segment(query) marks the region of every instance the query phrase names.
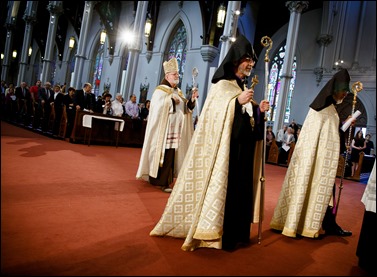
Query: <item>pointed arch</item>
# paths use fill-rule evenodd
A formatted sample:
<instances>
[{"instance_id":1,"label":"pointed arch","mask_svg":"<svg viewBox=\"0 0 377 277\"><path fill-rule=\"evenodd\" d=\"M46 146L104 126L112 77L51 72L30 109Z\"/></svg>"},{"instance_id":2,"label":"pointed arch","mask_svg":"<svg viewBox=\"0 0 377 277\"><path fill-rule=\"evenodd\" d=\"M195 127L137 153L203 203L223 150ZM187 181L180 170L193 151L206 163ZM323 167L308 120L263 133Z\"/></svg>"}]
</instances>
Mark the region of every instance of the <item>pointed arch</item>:
<instances>
[{"instance_id":1,"label":"pointed arch","mask_svg":"<svg viewBox=\"0 0 377 277\"><path fill-rule=\"evenodd\" d=\"M186 29L182 21L179 21L173 30L169 39L169 43L167 45L166 51L164 55L165 56L165 60L168 60L174 57L177 59L178 63L178 68L180 76L180 83L181 83L184 72L186 60L187 48L187 34Z\"/></svg>"}]
</instances>

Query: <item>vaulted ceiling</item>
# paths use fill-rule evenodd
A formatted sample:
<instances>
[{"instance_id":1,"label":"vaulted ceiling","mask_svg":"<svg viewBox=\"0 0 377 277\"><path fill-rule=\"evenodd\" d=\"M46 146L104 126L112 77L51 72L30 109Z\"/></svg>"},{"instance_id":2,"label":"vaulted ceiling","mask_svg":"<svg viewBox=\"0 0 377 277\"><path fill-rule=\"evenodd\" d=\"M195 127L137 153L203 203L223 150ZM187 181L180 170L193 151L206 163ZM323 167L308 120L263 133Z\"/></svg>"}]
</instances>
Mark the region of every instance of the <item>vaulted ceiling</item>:
<instances>
[{"instance_id":1,"label":"vaulted ceiling","mask_svg":"<svg viewBox=\"0 0 377 277\"><path fill-rule=\"evenodd\" d=\"M72 24L75 30L77 35L79 35L80 31L82 17L85 1L77 0L74 2L68 1L70 2L63 1L63 9L62 13L59 17L56 38L55 38L59 53L63 53L64 44L66 39L68 23ZM42 53L44 53L46 42L46 37L48 32L50 13L47 8L50 1L38 1L38 5L35 24L33 25L32 38L38 45ZM23 18L25 9L28 1L20 1L19 11L17 16L15 25L12 28L14 33L12 45L12 49L15 49L20 52L22 48L25 28L25 22ZM2 1L0 9L1 17L1 37L2 39L0 47L1 51L3 54L6 35L7 34L6 23L8 7L7 8L8 1Z\"/></svg>"},{"instance_id":2,"label":"vaulted ceiling","mask_svg":"<svg viewBox=\"0 0 377 277\"><path fill-rule=\"evenodd\" d=\"M259 0L257 1L241 1L241 7L245 7L247 2L257 8L257 21L255 37L258 38L268 34L273 34L283 25L288 23L290 14L285 5L286 1L279 1L275 2ZM80 34L80 30L85 1L79 0L74 1L63 1L63 11L59 18L56 39L56 43L60 53L63 53L64 44L66 40L68 24L72 24L78 37ZM221 35L222 30L218 28L213 28L216 16L217 7L222 3L226 6L228 1L200 1L200 7L203 15L202 19L205 29L202 36L203 44L207 44L210 36L215 37L216 43ZM44 53L49 24L50 14L47 8L50 1L38 1L38 6L36 20L33 30L32 37L37 43L42 53ZM116 36L115 29L119 15L121 1L97 1L95 9L100 15L102 21L108 32L113 32ZM12 48L21 51L24 37L25 23L23 16L26 7L27 1L19 1L20 5L14 28L14 34ZM9 1L1 1L0 8L0 18L1 30L0 51L4 54L6 31L7 5ZM154 23L157 21L161 1L148 1L148 10ZM322 7L323 1L309 1L309 10ZM104 12L110 5L114 13L111 18ZM258 54L262 47L256 44L255 49ZM151 37L152 42L156 30L152 28ZM138 1L134 1L134 10L136 11ZM177 1L178 4L183 4L184 1Z\"/></svg>"}]
</instances>

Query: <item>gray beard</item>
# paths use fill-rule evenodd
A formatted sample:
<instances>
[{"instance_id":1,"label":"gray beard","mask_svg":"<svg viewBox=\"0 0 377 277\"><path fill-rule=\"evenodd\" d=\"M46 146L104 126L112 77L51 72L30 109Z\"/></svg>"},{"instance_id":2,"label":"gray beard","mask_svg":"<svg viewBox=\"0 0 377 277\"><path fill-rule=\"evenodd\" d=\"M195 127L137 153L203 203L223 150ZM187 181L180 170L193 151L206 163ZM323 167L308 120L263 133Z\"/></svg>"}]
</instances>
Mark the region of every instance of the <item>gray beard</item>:
<instances>
[{"instance_id":1,"label":"gray beard","mask_svg":"<svg viewBox=\"0 0 377 277\"><path fill-rule=\"evenodd\" d=\"M251 69L250 71L242 69L239 69L239 72L244 75L248 77L251 75Z\"/></svg>"}]
</instances>

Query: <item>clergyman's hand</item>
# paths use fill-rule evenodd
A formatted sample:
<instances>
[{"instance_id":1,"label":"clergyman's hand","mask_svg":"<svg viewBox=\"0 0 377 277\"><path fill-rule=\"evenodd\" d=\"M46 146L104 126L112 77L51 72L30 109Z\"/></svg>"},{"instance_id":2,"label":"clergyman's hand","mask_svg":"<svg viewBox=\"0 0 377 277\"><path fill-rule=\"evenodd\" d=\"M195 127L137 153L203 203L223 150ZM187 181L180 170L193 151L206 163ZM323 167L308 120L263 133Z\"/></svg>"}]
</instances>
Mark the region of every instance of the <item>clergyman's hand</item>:
<instances>
[{"instance_id":1,"label":"clergyman's hand","mask_svg":"<svg viewBox=\"0 0 377 277\"><path fill-rule=\"evenodd\" d=\"M265 112L269 110L270 109L270 105L268 100L262 100L260 103L260 110L261 112Z\"/></svg>"},{"instance_id":2,"label":"clergyman's hand","mask_svg":"<svg viewBox=\"0 0 377 277\"><path fill-rule=\"evenodd\" d=\"M242 91L242 93L237 97L238 101L241 105L243 105L249 102L251 102L252 99L254 94L254 90L252 89L247 89L249 90Z\"/></svg>"},{"instance_id":3,"label":"clergyman's hand","mask_svg":"<svg viewBox=\"0 0 377 277\"><path fill-rule=\"evenodd\" d=\"M351 126L354 127L356 122L356 118L353 118L352 122L351 120ZM348 116L346 121L353 116L350 115Z\"/></svg>"},{"instance_id":4,"label":"clergyman's hand","mask_svg":"<svg viewBox=\"0 0 377 277\"><path fill-rule=\"evenodd\" d=\"M178 105L180 102L180 100L178 96L173 95L172 99L173 99L176 105Z\"/></svg>"},{"instance_id":5,"label":"clergyman's hand","mask_svg":"<svg viewBox=\"0 0 377 277\"><path fill-rule=\"evenodd\" d=\"M198 90L195 86L192 90L192 94L191 101L193 102L199 97Z\"/></svg>"}]
</instances>

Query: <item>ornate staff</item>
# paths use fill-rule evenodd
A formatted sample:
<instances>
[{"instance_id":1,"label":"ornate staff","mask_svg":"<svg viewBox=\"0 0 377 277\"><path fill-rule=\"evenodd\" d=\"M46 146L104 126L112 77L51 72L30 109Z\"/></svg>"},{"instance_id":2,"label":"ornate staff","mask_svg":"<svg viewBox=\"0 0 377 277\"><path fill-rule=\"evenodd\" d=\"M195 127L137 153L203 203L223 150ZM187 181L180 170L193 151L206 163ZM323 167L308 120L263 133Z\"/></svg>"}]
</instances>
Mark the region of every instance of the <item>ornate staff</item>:
<instances>
[{"instance_id":1,"label":"ornate staff","mask_svg":"<svg viewBox=\"0 0 377 277\"><path fill-rule=\"evenodd\" d=\"M345 160L343 165L341 177L339 186L339 190L337 200L335 207L335 216L336 218L337 214L339 206L341 194L343 187L343 181L345 173L346 164L348 160L348 156L350 151L350 147L352 130L352 123L349 128L348 139L347 143L346 150ZM355 112L355 108L357 100L357 94L363 89L363 85L359 80L352 85L352 91L354 95L353 98L352 109L351 116L353 116Z\"/></svg>"},{"instance_id":2,"label":"ornate staff","mask_svg":"<svg viewBox=\"0 0 377 277\"><path fill-rule=\"evenodd\" d=\"M192 89L193 91L195 87L197 89L196 77L198 76L198 72L199 73L197 68L195 66L192 70ZM197 111L197 117L199 117L200 113L200 105L198 99L196 99L196 103Z\"/></svg>"},{"instance_id":3,"label":"ornate staff","mask_svg":"<svg viewBox=\"0 0 377 277\"><path fill-rule=\"evenodd\" d=\"M260 182L261 182L260 201L259 223L258 228L258 244L262 243L261 242L262 229L262 225L264 214L264 203L265 181L265 165L266 142L266 135L264 135L262 155L262 168ZM270 60L268 54L269 56L269 51L271 50L273 42L272 41L270 37L266 36L264 36L261 40L261 45L262 43L263 47L267 47L264 60L265 62L265 90L264 99L268 99L269 68L269 64ZM267 119L265 116L264 127L264 131L265 133Z\"/></svg>"},{"instance_id":4,"label":"ornate staff","mask_svg":"<svg viewBox=\"0 0 377 277\"><path fill-rule=\"evenodd\" d=\"M259 82L258 77L258 75L254 75L254 77L252 79L252 83L250 87L252 89L254 89L256 84L260 83ZM251 100L252 102L256 104L257 104L252 98Z\"/></svg>"}]
</instances>

